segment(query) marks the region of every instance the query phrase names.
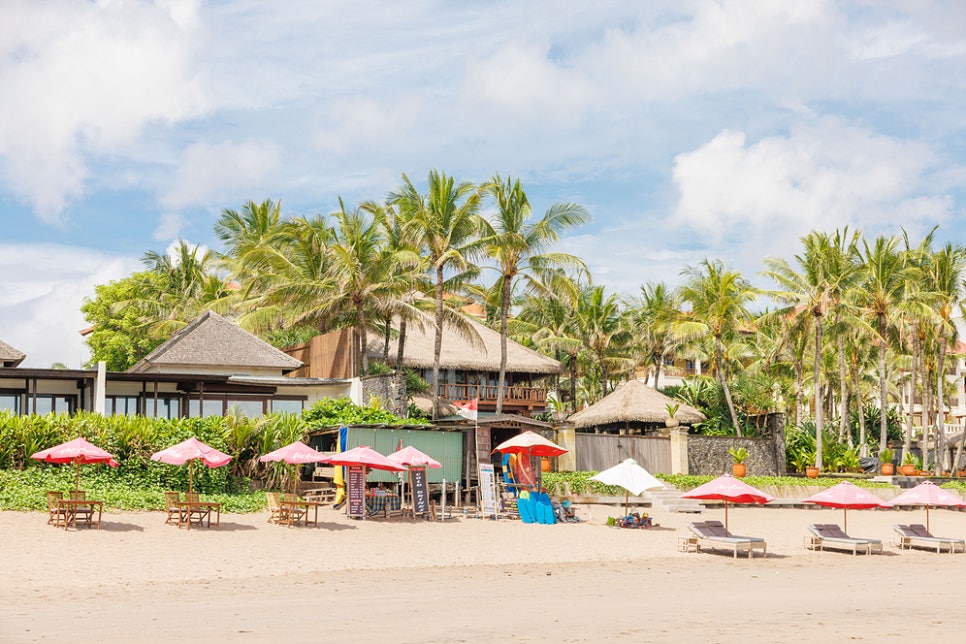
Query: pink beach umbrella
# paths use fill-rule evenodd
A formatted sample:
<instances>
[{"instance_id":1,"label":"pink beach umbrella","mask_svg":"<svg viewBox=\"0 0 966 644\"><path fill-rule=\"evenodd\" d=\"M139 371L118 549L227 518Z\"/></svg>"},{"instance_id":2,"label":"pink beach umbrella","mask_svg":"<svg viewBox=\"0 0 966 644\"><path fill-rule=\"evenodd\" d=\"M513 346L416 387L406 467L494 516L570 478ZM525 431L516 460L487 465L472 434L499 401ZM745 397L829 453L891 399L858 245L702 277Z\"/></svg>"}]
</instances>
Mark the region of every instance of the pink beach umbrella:
<instances>
[{"instance_id":1,"label":"pink beach umbrella","mask_svg":"<svg viewBox=\"0 0 966 644\"><path fill-rule=\"evenodd\" d=\"M325 462L328 459L326 455L306 445L299 440L260 457L258 462L275 462L280 461L292 465L296 465ZM297 479L293 476L293 484L297 489Z\"/></svg>"},{"instance_id":2,"label":"pink beach umbrella","mask_svg":"<svg viewBox=\"0 0 966 644\"><path fill-rule=\"evenodd\" d=\"M433 458L410 445L395 452L387 456L388 459L403 465L419 467L425 466L430 468L437 469L442 467L441 463Z\"/></svg>"},{"instance_id":3,"label":"pink beach umbrella","mask_svg":"<svg viewBox=\"0 0 966 644\"><path fill-rule=\"evenodd\" d=\"M187 462L189 466L189 493L193 492L193 464L194 460L201 460L208 468L217 468L225 465L232 460L230 456L192 437L180 443L155 453L151 455L151 460L173 465L183 465Z\"/></svg>"},{"instance_id":4,"label":"pink beach umbrella","mask_svg":"<svg viewBox=\"0 0 966 644\"><path fill-rule=\"evenodd\" d=\"M688 498L708 500L723 500L725 510L725 529L728 529L728 503L747 504L764 504L774 499L774 497L755 488L735 478L729 474L725 474L715 479L681 495L682 498Z\"/></svg>"},{"instance_id":5,"label":"pink beach umbrella","mask_svg":"<svg viewBox=\"0 0 966 644\"><path fill-rule=\"evenodd\" d=\"M362 466L367 468L394 471L405 471L407 467L377 452L368 446L359 446L346 451L334 454L326 458L325 463L337 466Z\"/></svg>"},{"instance_id":6,"label":"pink beach umbrella","mask_svg":"<svg viewBox=\"0 0 966 644\"><path fill-rule=\"evenodd\" d=\"M112 467L118 467L118 463L114 460L113 455L87 441L82 436L67 442L32 454L31 458L45 462L62 464L74 462L76 471L75 482L75 490L79 490L79 476L81 464L89 464L106 463Z\"/></svg>"},{"instance_id":7,"label":"pink beach umbrella","mask_svg":"<svg viewBox=\"0 0 966 644\"><path fill-rule=\"evenodd\" d=\"M898 495L889 502L890 506L907 505L924 505L926 512L926 530L929 531L929 506L966 507L966 501L949 491L936 485L929 481L924 482Z\"/></svg>"},{"instance_id":8,"label":"pink beach umbrella","mask_svg":"<svg viewBox=\"0 0 966 644\"><path fill-rule=\"evenodd\" d=\"M870 492L847 481L844 481L836 485L815 494L803 500L803 503L835 508L843 508L843 529L847 534L847 509L887 508L892 504L884 501Z\"/></svg>"}]
</instances>

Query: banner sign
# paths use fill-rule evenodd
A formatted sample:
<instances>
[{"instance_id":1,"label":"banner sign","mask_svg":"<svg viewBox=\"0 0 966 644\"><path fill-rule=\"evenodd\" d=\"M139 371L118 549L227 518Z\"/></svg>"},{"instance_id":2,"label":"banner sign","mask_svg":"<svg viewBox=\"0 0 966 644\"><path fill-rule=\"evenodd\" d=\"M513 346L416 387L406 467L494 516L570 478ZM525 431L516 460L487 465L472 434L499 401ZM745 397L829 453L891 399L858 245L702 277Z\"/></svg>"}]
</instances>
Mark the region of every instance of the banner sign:
<instances>
[{"instance_id":1,"label":"banner sign","mask_svg":"<svg viewBox=\"0 0 966 644\"><path fill-rule=\"evenodd\" d=\"M497 515L496 498L494 484L494 467L492 463L479 463L479 481L480 499L482 506L484 516L493 516Z\"/></svg>"},{"instance_id":2,"label":"banner sign","mask_svg":"<svg viewBox=\"0 0 966 644\"><path fill-rule=\"evenodd\" d=\"M351 517L364 517L365 513L365 476L364 467L347 467L348 514Z\"/></svg>"}]
</instances>

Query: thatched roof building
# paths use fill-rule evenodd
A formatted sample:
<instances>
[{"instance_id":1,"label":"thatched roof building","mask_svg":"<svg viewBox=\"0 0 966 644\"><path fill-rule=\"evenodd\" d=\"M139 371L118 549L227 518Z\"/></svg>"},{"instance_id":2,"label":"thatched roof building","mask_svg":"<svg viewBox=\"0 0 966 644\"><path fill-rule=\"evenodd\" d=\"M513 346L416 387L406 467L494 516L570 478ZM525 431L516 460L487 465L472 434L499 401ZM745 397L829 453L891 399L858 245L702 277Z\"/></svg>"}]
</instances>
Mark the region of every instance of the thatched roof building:
<instances>
[{"instance_id":1,"label":"thatched roof building","mask_svg":"<svg viewBox=\"0 0 966 644\"><path fill-rule=\"evenodd\" d=\"M442 368L462 371L495 372L499 370L501 354L500 345L500 334L469 318L465 318L469 331L463 334L451 324L444 323L440 364ZM407 325L403 366L418 369L429 369L433 367L435 328L431 319L420 325L411 323ZM561 363L508 339L507 344L507 373L514 373L550 375L563 372ZM384 339L370 334L368 345L368 356L370 360L383 358ZM390 340L389 364L395 366L398 343L395 338Z\"/></svg>"},{"instance_id":2,"label":"thatched roof building","mask_svg":"<svg viewBox=\"0 0 966 644\"><path fill-rule=\"evenodd\" d=\"M692 407L665 395L638 380L631 380L621 385L614 391L596 403L570 416L568 420L573 423L577 429L592 427L619 426L628 426L633 423L642 424L663 425L669 416L666 405L670 403L680 405L674 417L683 425L692 425L706 420L704 414Z\"/></svg>"},{"instance_id":3,"label":"thatched roof building","mask_svg":"<svg viewBox=\"0 0 966 644\"><path fill-rule=\"evenodd\" d=\"M25 358L25 354L6 343L0 340L0 367L17 367Z\"/></svg>"}]
</instances>

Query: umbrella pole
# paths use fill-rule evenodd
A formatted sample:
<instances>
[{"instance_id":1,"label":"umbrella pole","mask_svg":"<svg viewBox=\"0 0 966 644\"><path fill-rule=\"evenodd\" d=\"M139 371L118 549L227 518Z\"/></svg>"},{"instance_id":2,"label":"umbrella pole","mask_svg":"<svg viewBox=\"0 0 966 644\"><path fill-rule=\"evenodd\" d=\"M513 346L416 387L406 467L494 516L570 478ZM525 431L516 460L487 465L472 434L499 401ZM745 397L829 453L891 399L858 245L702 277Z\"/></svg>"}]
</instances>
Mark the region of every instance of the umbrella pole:
<instances>
[{"instance_id":1,"label":"umbrella pole","mask_svg":"<svg viewBox=\"0 0 966 644\"><path fill-rule=\"evenodd\" d=\"M930 529L929 524L929 506L928 503L925 507L926 511L926 529L927 533L928 533Z\"/></svg>"},{"instance_id":2,"label":"umbrella pole","mask_svg":"<svg viewBox=\"0 0 966 644\"><path fill-rule=\"evenodd\" d=\"M629 513L629 492L625 490L625 515L626 517Z\"/></svg>"},{"instance_id":3,"label":"umbrella pole","mask_svg":"<svg viewBox=\"0 0 966 644\"><path fill-rule=\"evenodd\" d=\"M728 500L726 499L724 500L725 520L725 530L728 531Z\"/></svg>"},{"instance_id":4,"label":"umbrella pole","mask_svg":"<svg viewBox=\"0 0 966 644\"><path fill-rule=\"evenodd\" d=\"M80 462L79 458L74 458L75 466L75 491L79 491L79 482ZM928 524L927 527L928 529Z\"/></svg>"},{"instance_id":5,"label":"umbrella pole","mask_svg":"<svg viewBox=\"0 0 966 644\"><path fill-rule=\"evenodd\" d=\"M847 525L847 507L843 507L843 526L844 531L847 535L848 532Z\"/></svg>"},{"instance_id":6,"label":"umbrella pole","mask_svg":"<svg viewBox=\"0 0 966 644\"><path fill-rule=\"evenodd\" d=\"M189 493L190 495L193 491L193 459L189 459Z\"/></svg>"}]
</instances>

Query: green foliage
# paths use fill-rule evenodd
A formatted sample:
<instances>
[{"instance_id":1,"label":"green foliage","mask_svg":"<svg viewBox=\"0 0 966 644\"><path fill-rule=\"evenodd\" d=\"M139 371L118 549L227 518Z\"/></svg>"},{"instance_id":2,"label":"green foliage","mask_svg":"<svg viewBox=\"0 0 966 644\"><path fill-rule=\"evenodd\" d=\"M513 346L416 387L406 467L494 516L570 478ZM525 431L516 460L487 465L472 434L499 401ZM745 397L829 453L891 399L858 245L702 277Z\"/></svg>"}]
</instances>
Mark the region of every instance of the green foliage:
<instances>
[{"instance_id":1,"label":"green foliage","mask_svg":"<svg viewBox=\"0 0 966 644\"><path fill-rule=\"evenodd\" d=\"M743 447L732 447L728 449L728 453L733 459L734 463L739 464L743 463L747 459L748 455L747 450Z\"/></svg>"},{"instance_id":2,"label":"green foliage","mask_svg":"<svg viewBox=\"0 0 966 644\"><path fill-rule=\"evenodd\" d=\"M406 380L406 390L408 395L429 392L430 386L428 382L411 369L405 369L404 372Z\"/></svg>"},{"instance_id":3,"label":"green foliage","mask_svg":"<svg viewBox=\"0 0 966 644\"><path fill-rule=\"evenodd\" d=\"M297 327L279 328L275 328L268 331L265 338L268 343L275 347L280 348L301 344L307 342L320 333L318 328L311 326L295 326Z\"/></svg>"},{"instance_id":4,"label":"green foliage","mask_svg":"<svg viewBox=\"0 0 966 644\"><path fill-rule=\"evenodd\" d=\"M889 448L884 448L886 449L881 450L879 454L880 460L884 463L892 463L894 456L893 450Z\"/></svg>"},{"instance_id":5,"label":"green foliage","mask_svg":"<svg viewBox=\"0 0 966 644\"><path fill-rule=\"evenodd\" d=\"M670 418L674 418L675 415L679 409L680 405L676 403L667 403L665 406L667 412Z\"/></svg>"},{"instance_id":6,"label":"green foliage","mask_svg":"<svg viewBox=\"0 0 966 644\"><path fill-rule=\"evenodd\" d=\"M403 418L374 406L358 407L348 398L340 399L324 399L319 401L311 408L303 413L302 418L307 425L312 428L323 428L356 425L388 425L392 426L411 425L428 425L430 421L420 418Z\"/></svg>"},{"instance_id":7,"label":"green foliage","mask_svg":"<svg viewBox=\"0 0 966 644\"><path fill-rule=\"evenodd\" d=\"M799 426L786 431L786 465L795 471L803 472L806 466L814 465L815 459L815 427L813 421L803 421ZM836 437L829 429L823 433L822 450L822 459L825 470L831 472L861 472L861 466L858 455L859 447L838 442Z\"/></svg>"},{"instance_id":8,"label":"green foliage","mask_svg":"<svg viewBox=\"0 0 966 644\"><path fill-rule=\"evenodd\" d=\"M381 361L373 361L368 363L368 370L366 375L387 375L393 373L393 368Z\"/></svg>"},{"instance_id":9,"label":"green foliage","mask_svg":"<svg viewBox=\"0 0 966 644\"><path fill-rule=\"evenodd\" d=\"M879 430L881 414L878 406L874 404L866 404L863 409L867 443L871 453L875 453L879 444ZM903 438L902 429L902 421L896 408L892 407L887 410L887 435L888 441L900 442ZM857 412L853 409L850 413L850 429L853 439L853 443L858 444L860 436Z\"/></svg>"}]
</instances>

